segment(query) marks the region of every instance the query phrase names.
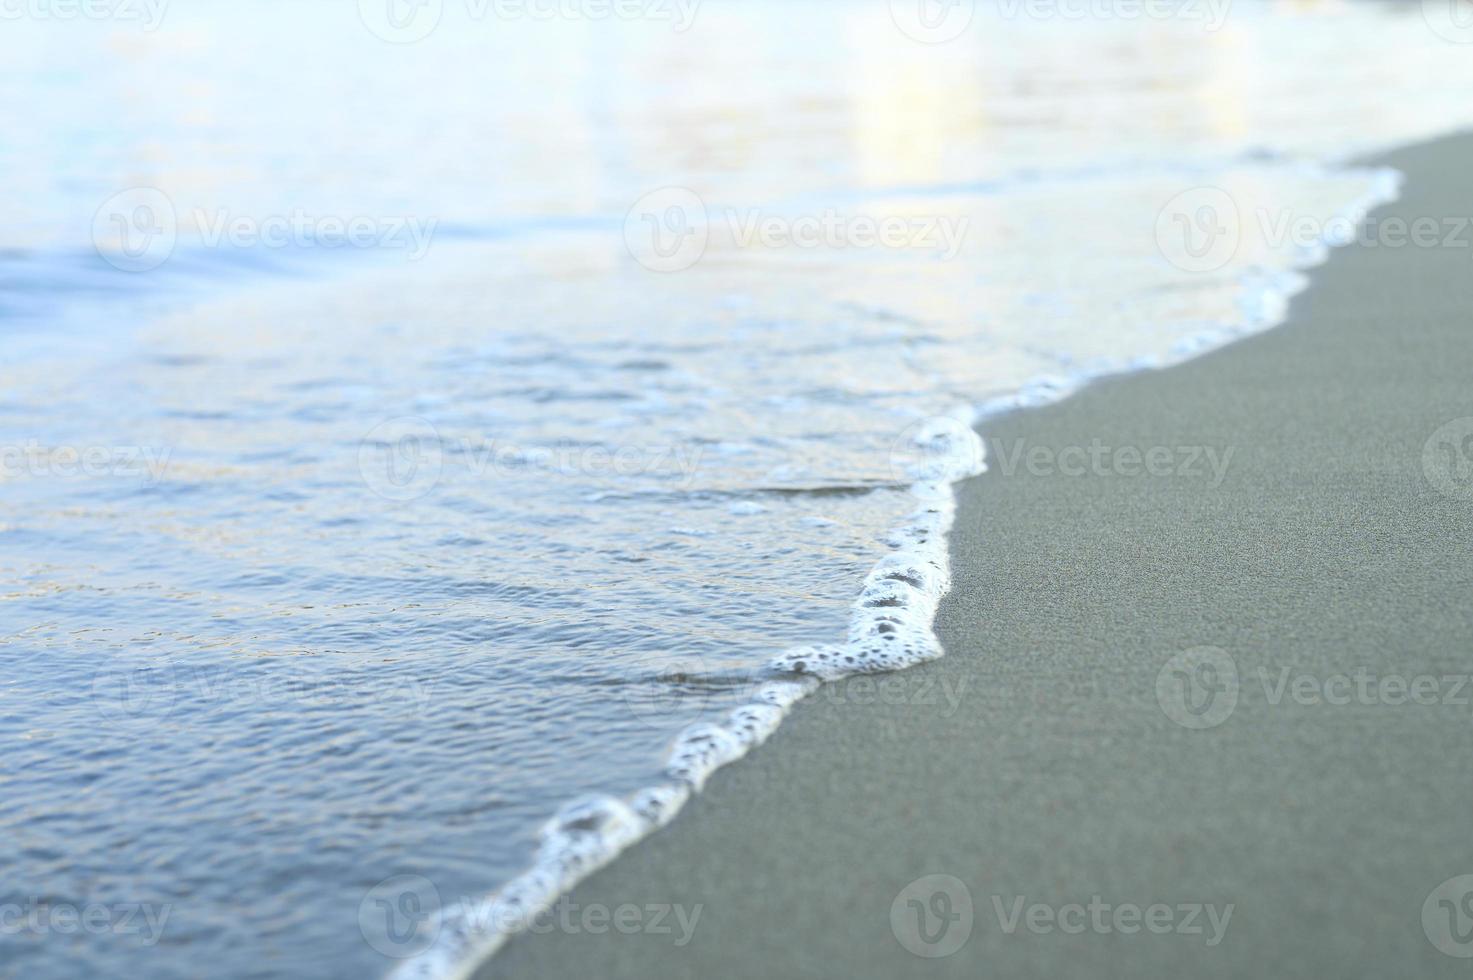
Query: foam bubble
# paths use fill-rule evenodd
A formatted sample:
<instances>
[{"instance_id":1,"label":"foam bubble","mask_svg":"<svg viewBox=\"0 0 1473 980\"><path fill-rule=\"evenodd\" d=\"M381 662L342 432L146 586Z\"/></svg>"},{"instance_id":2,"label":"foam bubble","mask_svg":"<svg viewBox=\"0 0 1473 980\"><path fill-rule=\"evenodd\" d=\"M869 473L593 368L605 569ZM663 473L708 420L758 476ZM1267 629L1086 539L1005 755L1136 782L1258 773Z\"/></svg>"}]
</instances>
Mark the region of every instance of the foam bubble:
<instances>
[{"instance_id":1,"label":"foam bubble","mask_svg":"<svg viewBox=\"0 0 1473 980\"><path fill-rule=\"evenodd\" d=\"M894 671L944 655L931 626L939 602L950 586L946 536L956 511L951 482L983 471L982 440L971 427L972 410L959 410L925 421L915 429L921 452L913 461L911 490L921 505L886 537L892 551L873 566L852 608L846 644L792 648L771 659L747 700L717 721L692 724L676 736L664 768L669 782L641 790L627 800L602 795L571 802L543 827L534 865L481 902L443 912L434 923L436 938L427 950L392 973L395 980L459 980L529 924L561 895L643 837L669 822L712 773L763 743L797 702L818 688L821 682L855 674Z\"/></svg>"}]
</instances>

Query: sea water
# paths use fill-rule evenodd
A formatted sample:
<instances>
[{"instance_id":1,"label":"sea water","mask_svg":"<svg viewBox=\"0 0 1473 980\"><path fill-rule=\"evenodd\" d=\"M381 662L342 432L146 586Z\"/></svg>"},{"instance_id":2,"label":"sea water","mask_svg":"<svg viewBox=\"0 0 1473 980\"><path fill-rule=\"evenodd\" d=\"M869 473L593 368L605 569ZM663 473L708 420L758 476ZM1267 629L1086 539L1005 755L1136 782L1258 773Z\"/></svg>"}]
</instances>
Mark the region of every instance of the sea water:
<instances>
[{"instance_id":1,"label":"sea water","mask_svg":"<svg viewBox=\"0 0 1473 980\"><path fill-rule=\"evenodd\" d=\"M1278 322L1306 267L1358 230L1364 210L1396 193L1396 174L1355 162L1361 153L1462 127L1473 114L1473 31L1448 4L1120 4L745 2L544 5L179 0L103 5L69 18L63 5L13 4L0 28L0 666L0 783L0 971L23 977L455 974L581 876L671 817L714 769L758 744L818 681L941 656L929 621L946 587L952 480L998 466L970 427L992 414L1058 398L1097 375L1162 366ZM62 908L101 910L70 930Z\"/></svg>"}]
</instances>

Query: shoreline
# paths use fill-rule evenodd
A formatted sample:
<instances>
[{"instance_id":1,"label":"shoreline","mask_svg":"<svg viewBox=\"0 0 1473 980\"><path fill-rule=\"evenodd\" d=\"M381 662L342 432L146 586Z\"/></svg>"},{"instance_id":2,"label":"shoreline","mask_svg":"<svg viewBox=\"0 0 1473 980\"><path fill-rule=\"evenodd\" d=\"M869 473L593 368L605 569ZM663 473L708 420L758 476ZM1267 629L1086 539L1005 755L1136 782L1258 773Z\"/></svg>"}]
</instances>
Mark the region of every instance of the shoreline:
<instances>
[{"instance_id":1,"label":"shoreline","mask_svg":"<svg viewBox=\"0 0 1473 980\"><path fill-rule=\"evenodd\" d=\"M573 930L513 939L477 976L785 975L1042 975L1197 971L1231 976L1270 964L1275 973L1448 974L1462 963L1433 947L1420 924L1423 901L1449 875L1473 872L1473 848L1452 831L1471 801L1469 764L1457 760L1456 706L1326 703L1356 669L1414 680L1466 672L1469 617L1457 607L1471 574L1455 543L1472 523L1466 502L1436 491L1422 470L1422 448L1441 425L1473 413L1456 368L1473 350L1457 323L1469 304L1466 251L1348 247L1311 271L1285 325L1165 370L1099 380L1060 403L987 418L983 439L1066 452L1100 441L1143 453L1180 446L1217 449L1229 461L1215 486L1184 471L1147 478L1112 469L1073 477L998 466L962 485L951 543L954 583L935 620L949 656L899 674L850 677L802 701L771 741L780 744L726 767L675 822L572 890L579 906L666 905L705 913L682 947L661 933ZM1196 904L1223 928L1210 948L1186 932L1128 944L1125 930L1019 934L1006 915L1018 897L1056 913L1099 897L1112 907ZM1450 215L1471 203L1451 175L1473 156L1473 137L1456 136L1383 157L1408 174L1402 198L1377 214ZM976 927L963 947L933 959L904 949L905 886L928 875L949 875L951 909L970 897ZM1170 717L1171 684L1213 666L1235 675L1234 708L1209 728L1185 703ZM1376 796L1385 785L1421 790L1421 809ZM761 935L803 935L800 947L756 952ZM781 838L753 831L776 813L783 822ZM925 689L962 691L958 701L928 702ZM1326 681L1317 706L1297 699L1317 681ZM1411 317L1415 325L1389 341L1387 325ZM1357 814L1341 804L1347 795L1368 808ZM1335 853L1369 867L1336 867ZM1408 549L1391 530L1418 534Z\"/></svg>"},{"instance_id":2,"label":"shoreline","mask_svg":"<svg viewBox=\"0 0 1473 980\"><path fill-rule=\"evenodd\" d=\"M1035 378L1011 394L976 405L953 405L945 414L914 421L892 448L892 470L908 470L916 509L884 535L896 549L875 562L852 609L848 641L789 648L757 669L753 699L719 720L690 726L676 736L667 757L666 774L678 780L649 785L626 797L581 797L570 800L542 826L543 842L531 864L495 891L475 898L463 896L455 914L440 920L435 943L391 972L393 980L454 980L471 975L521 929L529 909L561 910L570 891L632 847L673 820L713 773L764 744L792 708L815 690L831 695L834 684L906 670L946 655L940 637L932 630L939 601L950 589L950 531L956 507L955 487L986 469L985 459L999 459L1004 476L1016 468L1020 442L1008 450L983 437L984 426L995 417L1056 403L1099 381L1165 369L1283 324L1290 301L1308 286L1307 274L1347 242L1332 241L1328 230L1338 222L1359 234L1374 209L1397 198L1403 174L1391 167L1365 168L1352 159L1343 167L1362 170L1371 179L1372 189L1347 203L1331 218L1320 241L1301 247L1296 261L1282 271L1260 274L1242 282L1241 323L1184 337L1167 353L1136 360L1129 366ZM920 576L908 589L896 585L896 571ZM1229 460L1215 458L1209 446L1205 459L1215 475ZM881 639L899 639L888 649Z\"/></svg>"}]
</instances>

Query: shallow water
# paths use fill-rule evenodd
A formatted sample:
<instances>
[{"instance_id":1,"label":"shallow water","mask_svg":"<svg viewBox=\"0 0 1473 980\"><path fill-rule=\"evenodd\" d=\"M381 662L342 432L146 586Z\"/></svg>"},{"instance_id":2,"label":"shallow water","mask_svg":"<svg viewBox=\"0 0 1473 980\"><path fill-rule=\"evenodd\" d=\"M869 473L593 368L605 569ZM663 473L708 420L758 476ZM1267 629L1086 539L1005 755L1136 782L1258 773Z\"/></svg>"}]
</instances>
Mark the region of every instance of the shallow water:
<instances>
[{"instance_id":1,"label":"shallow water","mask_svg":"<svg viewBox=\"0 0 1473 980\"><path fill-rule=\"evenodd\" d=\"M620 797L659 782L675 733L751 698L753 671L789 646L841 642L861 583L910 509L910 438L925 418L1011 396L1033 382L1156 363L1272 322L1295 267L1337 212L1385 187L1385 176L1340 165L1354 152L1467 124L1473 59L1414 6L1235 4L1222 21L1012 16L990 7L947 44L907 37L884 3L702 3L691 22L504 19L446 3L438 28L416 44L385 44L350 4L179 2L157 24L16 19L0 35L0 145L8 220L0 228L0 621L0 734L5 740L0 907L105 906L108 930L19 927L0 934L0 971L38 978L140 971L156 977L377 974L395 962L362 920L376 882L422 875L445 901L490 892L531 862L538 825L567 801L591 793ZM333 219L364 231L358 244L333 248ZM138 903L165 917L157 930L118 911ZM1298 245L1275 236L1298 218L1311 232Z\"/></svg>"}]
</instances>

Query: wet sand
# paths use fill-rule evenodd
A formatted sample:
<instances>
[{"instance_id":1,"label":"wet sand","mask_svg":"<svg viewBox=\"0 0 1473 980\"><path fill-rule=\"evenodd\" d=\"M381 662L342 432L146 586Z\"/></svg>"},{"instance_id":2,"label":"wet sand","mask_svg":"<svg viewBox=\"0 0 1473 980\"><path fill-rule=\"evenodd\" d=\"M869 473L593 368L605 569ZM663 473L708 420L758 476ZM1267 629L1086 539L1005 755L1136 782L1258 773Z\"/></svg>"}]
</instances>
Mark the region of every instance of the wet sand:
<instances>
[{"instance_id":1,"label":"wet sand","mask_svg":"<svg viewBox=\"0 0 1473 980\"><path fill-rule=\"evenodd\" d=\"M1060 404L988 421L989 472L964 484L951 546L955 583L936 620L948 657L902 674L833 684L800 706L765 746L720 772L673 823L576 889L556 930L513 939L482 975L507 978L986 977L1465 977L1473 950L1473 904L1455 878L1473 867L1473 481L1464 467L1473 454L1473 389L1473 231L1460 246L1340 248L1296 300L1288 324L1175 368L1100 382ZM1443 219L1473 216L1473 135L1391 153L1384 161L1409 175L1402 199L1375 215Z\"/></svg>"}]
</instances>

